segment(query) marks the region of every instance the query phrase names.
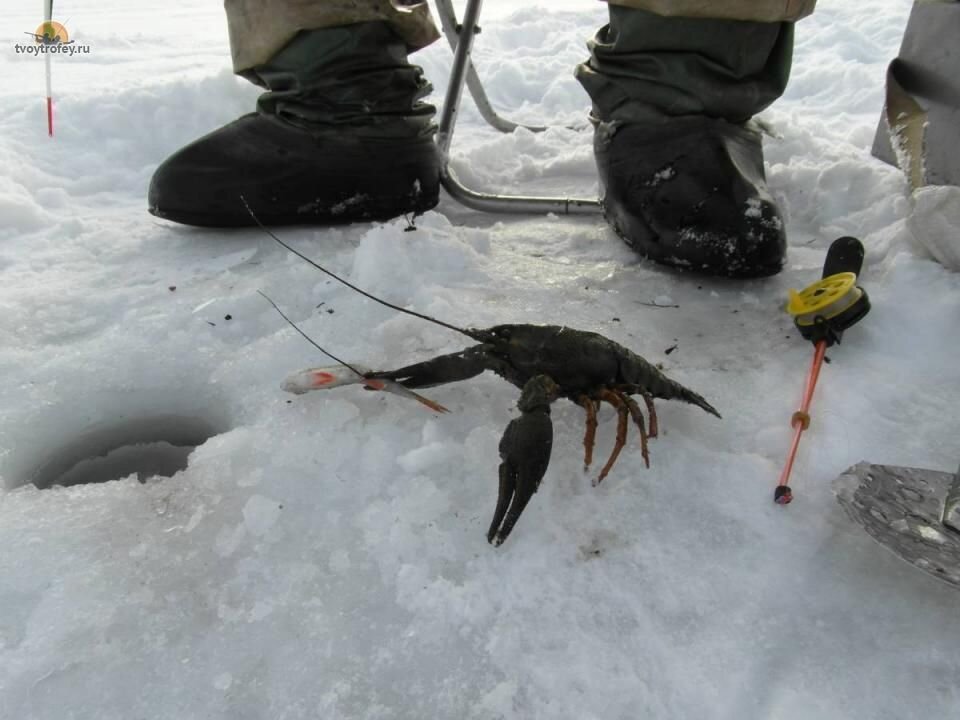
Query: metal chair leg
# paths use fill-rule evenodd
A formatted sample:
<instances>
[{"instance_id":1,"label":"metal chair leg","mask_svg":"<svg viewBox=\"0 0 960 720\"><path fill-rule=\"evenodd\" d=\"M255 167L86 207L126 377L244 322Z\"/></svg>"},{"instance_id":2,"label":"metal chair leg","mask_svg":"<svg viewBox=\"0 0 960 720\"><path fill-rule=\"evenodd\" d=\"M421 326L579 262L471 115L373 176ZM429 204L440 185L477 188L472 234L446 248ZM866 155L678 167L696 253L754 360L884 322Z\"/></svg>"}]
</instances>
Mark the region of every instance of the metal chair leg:
<instances>
[{"instance_id":1,"label":"metal chair leg","mask_svg":"<svg viewBox=\"0 0 960 720\"><path fill-rule=\"evenodd\" d=\"M450 80L441 114L437 139L438 148L441 154L441 183L446 191L458 202L473 209L486 212L541 214L551 213L592 215L602 212L601 202L594 199L501 195L474 191L459 182L449 165L449 152L464 85L472 67L470 58L483 0L468 0L463 20L459 28ZM441 8L441 18L446 13L453 17L453 27L457 30L452 7ZM482 89L478 78L477 85Z\"/></svg>"},{"instance_id":2,"label":"metal chair leg","mask_svg":"<svg viewBox=\"0 0 960 720\"><path fill-rule=\"evenodd\" d=\"M504 133L509 133L520 127L524 128L532 132L542 132L546 130L545 126L528 125L514 122L499 115L493 107L472 62L468 56L466 75L466 85L481 115L492 128ZM459 41L459 26L452 0L436 0L438 14L443 32L449 43L451 51L455 52Z\"/></svg>"}]
</instances>

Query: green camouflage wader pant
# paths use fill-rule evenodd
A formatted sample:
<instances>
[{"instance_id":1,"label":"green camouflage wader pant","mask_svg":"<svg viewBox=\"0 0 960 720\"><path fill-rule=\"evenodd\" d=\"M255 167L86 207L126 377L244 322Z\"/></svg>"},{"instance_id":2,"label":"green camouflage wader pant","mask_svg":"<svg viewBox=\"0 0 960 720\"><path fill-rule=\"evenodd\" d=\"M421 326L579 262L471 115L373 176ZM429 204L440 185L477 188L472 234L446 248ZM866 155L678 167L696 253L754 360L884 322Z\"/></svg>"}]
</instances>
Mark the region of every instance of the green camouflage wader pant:
<instances>
[{"instance_id":1,"label":"green camouflage wader pant","mask_svg":"<svg viewBox=\"0 0 960 720\"><path fill-rule=\"evenodd\" d=\"M427 2L412 0L225 0L234 69L238 73L266 62L295 36L298 31L332 27L370 21L387 21L406 42L411 50L417 50L433 42L439 35L431 17ZM772 23L797 20L811 13L817 0L610 0L611 4L641 9L663 16L739 20Z\"/></svg>"}]
</instances>

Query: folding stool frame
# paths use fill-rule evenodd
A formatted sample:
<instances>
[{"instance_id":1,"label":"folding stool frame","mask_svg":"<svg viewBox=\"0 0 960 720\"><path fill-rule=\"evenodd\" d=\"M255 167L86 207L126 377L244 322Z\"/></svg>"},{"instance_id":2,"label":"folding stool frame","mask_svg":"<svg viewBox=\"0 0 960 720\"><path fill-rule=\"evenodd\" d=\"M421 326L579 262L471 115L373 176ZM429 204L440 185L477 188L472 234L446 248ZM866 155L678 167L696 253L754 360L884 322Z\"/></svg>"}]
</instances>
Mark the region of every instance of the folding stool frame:
<instances>
[{"instance_id":1,"label":"folding stool frame","mask_svg":"<svg viewBox=\"0 0 960 720\"><path fill-rule=\"evenodd\" d=\"M456 177L449 165L449 152L464 85L467 85L482 116L495 129L508 133L521 126L538 133L546 128L531 126L523 126L500 117L493 108L471 61L471 53L475 36L479 31L478 23L483 0L468 0L462 23L458 23L451 0L436 0L442 28L454 52L454 61L439 124L437 143L441 156L441 183L448 194L460 203L472 209L488 212L538 214L554 213L586 215L597 214L602 211L601 203L595 199L523 196L483 193L464 186Z\"/></svg>"}]
</instances>

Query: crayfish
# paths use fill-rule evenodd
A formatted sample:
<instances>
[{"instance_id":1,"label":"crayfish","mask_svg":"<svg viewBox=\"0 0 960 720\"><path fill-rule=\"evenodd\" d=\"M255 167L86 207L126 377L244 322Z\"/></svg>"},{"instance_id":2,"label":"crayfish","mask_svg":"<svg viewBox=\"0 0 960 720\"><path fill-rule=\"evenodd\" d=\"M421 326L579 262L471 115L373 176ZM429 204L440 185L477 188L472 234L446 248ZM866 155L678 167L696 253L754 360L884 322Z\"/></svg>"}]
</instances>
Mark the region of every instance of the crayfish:
<instances>
[{"instance_id":1,"label":"crayfish","mask_svg":"<svg viewBox=\"0 0 960 720\"><path fill-rule=\"evenodd\" d=\"M598 484L609 473L626 442L630 418L638 427L643 461L649 466L648 439L656 437L659 429L653 399L676 399L695 405L720 418L720 414L704 398L667 377L653 365L625 347L597 333L553 325L505 324L483 329L461 328L383 301L340 278L279 239L264 227L274 240L321 271L358 292L392 309L424 319L465 335L478 343L465 349L391 371L374 371L347 364L327 352L284 317L317 348L341 364L335 367L309 369L290 375L282 386L288 391L298 393L350 384L363 384L367 389L391 392L418 400L436 412L447 412L442 406L416 393L415 390L468 379L489 369L522 390L518 405L521 414L509 423L500 442L499 489L495 512L487 534L488 541L497 547L506 540L542 480L549 463L554 438L549 406L559 398L567 398L586 410L585 468L591 464L597 425L597 412L603 402L613 405L618 414L617 434L613 452L593 484ZM632 396L639 395L648 409L649 431L639 406Z\"/></svg>"}]
</instances>

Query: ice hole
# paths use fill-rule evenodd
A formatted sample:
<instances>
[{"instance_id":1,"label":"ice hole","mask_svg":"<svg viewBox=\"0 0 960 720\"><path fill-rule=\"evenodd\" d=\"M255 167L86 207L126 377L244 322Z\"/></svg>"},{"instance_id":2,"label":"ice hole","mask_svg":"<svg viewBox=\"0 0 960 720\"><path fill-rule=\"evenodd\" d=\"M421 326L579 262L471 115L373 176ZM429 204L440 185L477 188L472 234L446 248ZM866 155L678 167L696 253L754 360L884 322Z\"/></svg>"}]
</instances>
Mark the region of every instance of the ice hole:
<instances>
[{"instance_id":1,"label":"ice hole","mask_svg":"<svg viewBox=\"0 0 960 720\"><path fill-rule=\"evenodd\" d=\"M141 483L154 476L171 477L187 467L189 454L196 446L178 446L165 442L152 442L120 447L110 451L106 455L82 460L59 477L53 480L51 485L68 486L104 482L129 476L135 474ZM44 488L49 486L37 482L38 487Z\"/></svg>"},{"instance_id":2,"label":"ice hole","mask_svg":"<svg viewBox=\"0 0 960 720\"><path fill-rule=\"evenodd\" d=\"M165 415L108 424L86 430L64 447L52 451L48 459L24 480L43 490L52 487L108 482L135 474L142 483L153 476L170 477L187 467L189 454L198 446L220 432L213 424L201 418Z\"/></svg>"}]
</instances>

